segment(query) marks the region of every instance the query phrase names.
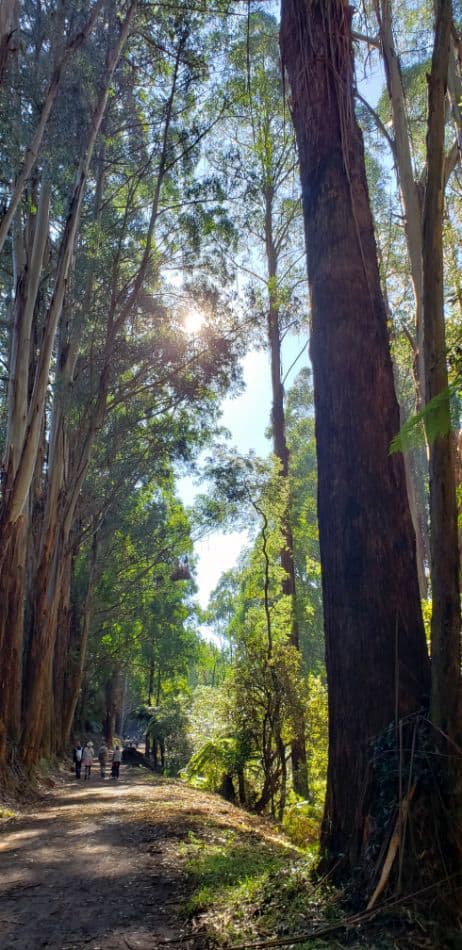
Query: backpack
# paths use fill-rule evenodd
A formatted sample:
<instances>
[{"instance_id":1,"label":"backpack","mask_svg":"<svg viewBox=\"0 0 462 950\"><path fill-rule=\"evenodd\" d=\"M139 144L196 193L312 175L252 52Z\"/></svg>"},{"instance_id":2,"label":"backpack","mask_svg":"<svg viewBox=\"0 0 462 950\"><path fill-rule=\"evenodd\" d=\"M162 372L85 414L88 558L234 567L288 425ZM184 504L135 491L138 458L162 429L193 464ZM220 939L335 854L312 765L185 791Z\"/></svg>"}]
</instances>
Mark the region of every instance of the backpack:
<instances>
[{"instance_id":1,"label":"backpack","mask_svg":"<svg viewBox=\"0 0 462 950\"><path fill-rule=\"evenodd\" d=\"M80 762L82 758L83 752L82 748L77 749L77 748L73 751L75 751L75 761Z\"/></svg>"}]
</instances>

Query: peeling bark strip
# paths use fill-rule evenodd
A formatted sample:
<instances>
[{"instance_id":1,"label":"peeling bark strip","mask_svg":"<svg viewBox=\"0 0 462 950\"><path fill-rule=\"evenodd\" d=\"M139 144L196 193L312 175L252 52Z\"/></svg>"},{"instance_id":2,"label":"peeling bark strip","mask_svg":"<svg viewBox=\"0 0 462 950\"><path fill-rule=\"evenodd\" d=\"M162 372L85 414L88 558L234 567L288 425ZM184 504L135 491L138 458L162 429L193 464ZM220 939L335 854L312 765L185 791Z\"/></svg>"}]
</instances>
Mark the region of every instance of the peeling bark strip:
<instances>
[{"instance_id":1,"label":"peeling bark strip","mask_svg":"<svg viewBox=\"0 0 462 950\"><path fill-rule=\"evenodd\" d=\"M281 49L291 88L291 107L298 143L306 235L312 319L311 352L314 381L318 467L318 504L329 698L329 756L327 800L322 842L329 865L342 855L345 874L357 866L363 845L365 793L367 789L368 743L396 718L418 710L429 693L429 665L421 615L413 529L406 499L403 457L389 455L388 446L400 426L365 172L362 138L354 115L351 10L346 0L282 0Z\"/></svg>"},{"instance_id":2,"label":"peeling bark strip","mask_svg":"<svg viewBox=\"0 0 462 950\"><path fill-rule=\"evenodd\" d=\"M432 721L452 739L458 734L460 711L460 620L459 567L454 448L449 416L449 397L438 405L436 427L443 434L437 436L430 448L430 492L432 615ZM429 98L427 140L427 171L423 219L424 309L424 346L426 373L426 402L448 389L444 308L443 219L444 195L444 147L446 98L452 19L452 5L450 0L439 0L436 4L436 28L431 71L428 81Z\"/></svg>"}]
</instances>

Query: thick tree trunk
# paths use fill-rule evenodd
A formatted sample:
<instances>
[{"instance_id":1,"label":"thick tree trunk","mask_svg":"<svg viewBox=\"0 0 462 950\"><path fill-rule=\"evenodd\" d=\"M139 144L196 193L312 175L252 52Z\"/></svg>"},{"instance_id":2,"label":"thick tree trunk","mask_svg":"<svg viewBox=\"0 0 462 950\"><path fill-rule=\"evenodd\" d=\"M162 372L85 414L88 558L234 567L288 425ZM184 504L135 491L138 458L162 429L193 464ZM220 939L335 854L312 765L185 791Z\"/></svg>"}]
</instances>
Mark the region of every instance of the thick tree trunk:
<instances>
[{"instance_id":1,"label":"thick tree trunk","mask_svg":"<svg viewBox=\"0 0 462 950\"><path fill-rule=\"evenodd\" d=\"M29 519L26 514L11 528L3 572L0 623L0 771L16 756L20 733L21 708L22 667L26 567L27 555L27 539Z\"/></svg>"},{"instance_id":2,"label":"thick tree trunk","mask_svg":"<svg viewBox=\"0 0 462 950\"><path fill-rule=\"evenodd\" d=\"M427 169L423 221L424 298L424 336L427 402L439 396L441 401L431 414L431 429L437 434L430 447L430 495L432 614L432 722L450 738L457 738L460 726L460 665L461 661L460 638L461 620L460 613L459 566L454 444L451 431L446 350L444 304L443 226L444 186L444 148L447 81L452 20L452 5L450 0L439 0L436 4L436 30L431 72L428 80L429 94L429 112L427 136Z\"/></svg>"},{"instance_id":3,"label":"thick tree trunk","mask_svg":"<svg viewBox=\"0 0 462 950\"><path fill-rule=\"evenodd\" d=\"M30 503L27 495L22 516L14 524L8 520L8 500L13 487L25 438L27 415L28 389L33 368L32 316L37 300L39 278L48 232L48 215L49 191L45 187L41 193L38 212L33 227L31 219L24 231L19 223L15 234L13 259L15 278L15 299L13 311L12 343L9 356L8 409L2 479L2 494L0 510L0 535L2 540L0 555L0 654L2 661L0 699L0 764L5 763L6 745L1 736L4 729L13 752L19 741L25 604L27 593L28 536L30 529Z\"/></svg>"},{"instance_id":4,"label":"thick tree trunk","mask_svg":"<svg viewBox=\"0 0 462 950\"><path fill-rule=\"evenodd\" d=\"M35 581L36 589L36 598L32 631L27 658L27 665L24 686L24 709L21 748L22 757L26 766L32 767L41 755L46 756L50 753L50 735L48 725L50 719L51 705L54 701L53 686L53 663L60 599L64 581L64 573L66 561L66 553L61 536L59 544L53 537L53 543L47 550L46 556L41 559ZM51 531L58 531L56 522L52 522Z\"/></svg>"},{"instance_id":5,"label":"thick tree trunk","mask_svg":"<svg viewBox=\"0 0 462 950\"><path fill-rule=\"evenodd\" d=\"M59 386L54 400L48 464L48 478L46 488L46 502L41 532L41 540L34 583L34 611L27 660L24 688L24 706L22 748L22 756L27 766L32 766L40 755L46 756L50 753L49 742L51 738L47 725L50 719L50 706L58 700L53 688L53 666L58 627L59 608L68 594L65 584L70 583L70 576L65 575L71 557L68 534L64 527L63 503L65 495L65 472L68 467L68 454L63 412L60 402L61 397Z\"/></svg>"},{"instance_id":6,"label":"thick tree trunk","mask_svg":"<svg viewBox=\"0 0 462 950\"><path fill-rule=\"evenodd\" d=\"M329 755L327 799L322 844L330 865L342 855L344 872L351 873L364 846L369 745L395 718L415 713L429 697L429 666L420 608L414 537L407 503L403 457L389 454L390 441L399 429L399 412L396 400L365 171L362 138L354 116L351 8L345 0L282 0L281 48L291 87L293 116L299 151L312 312L311 358L313 364L318 462L318 504L329 698Z\"/></svg>"},{"instance_id":7,"label":"thick tree trunk","mask_svg":"<svg viewBox=\"0 0 462 950\"><path fill-rule=\"evenodd\" d=\"M61 586L59 594L59 605L57 613L57 626L55 646L53 656L53 699L49 706L53 708L53 714L51 726L51 741L50 752L56 755L63 756L68 746L69 739L66 735L65 725L66 721L67 678L72 642L72 634L71 627L73 616L71 605L71 587L73 564L72 552L68 550L65 554L65 563L62 573Z\"/></svg>"}]
</instances>

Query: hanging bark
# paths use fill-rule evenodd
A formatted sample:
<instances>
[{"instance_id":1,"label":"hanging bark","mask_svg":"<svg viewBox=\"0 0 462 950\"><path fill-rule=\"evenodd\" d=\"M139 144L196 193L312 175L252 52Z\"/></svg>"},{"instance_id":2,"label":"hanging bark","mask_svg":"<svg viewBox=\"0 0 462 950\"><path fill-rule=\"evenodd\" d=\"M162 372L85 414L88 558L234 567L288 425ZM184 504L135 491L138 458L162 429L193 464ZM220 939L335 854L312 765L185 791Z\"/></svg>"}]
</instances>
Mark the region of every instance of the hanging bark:
<instances>
[{"instance_id":1,"label":"hanging bark","mask_svg":"<svg viewBox=\"0 0 462 950\"><path fill-rule=\"evenodd\" d=\"M428 584L426 566L430 563L429 552L429 542L427 520L424 505L418 491L418 480L413 454L408 452L404 460L408 500L413 527L416 538L416 553L419 587L421 599L426 600L428 596Z\"/></svg>"},{"instance_id":2,"label":"hanging bark","mask_svg":"<svg viewBox=\"0 0 462 950\"><path fill-rule=\"evenodd\" d=\"M447 84L452 18L451 0L439 0L436 4L436 29L431 71L428 80L427 167L423 221L424 303L424 336L427 402L438 396L441 400L430 417L431 428L436 435L430 447L430 499L432 611L432 718L435 725L450 737L455 738L460 727L460 619L459 568L454 446L450 422L444 310L443 217L444 197L444 146Z\"/></svg>"},{"instance_id":3,"label":"hanging bark","mask_svg":"<svg viewBox=\"0 0 462 950\"><path fill-rule=\"evenodd\" d=\"M389 455L390 440L400 427L366 178L362 138L354 115L351 22L352 9L345 0L282 0L281 49L291 88L291 105L298 143L306 236L312 320L311 353L313 366L318 464L318 504L329 703L329 751L328 784L322 843L328 866L339 860L348 875L359 862L364 840L369 743L396 718L418 711L429 692L429 667L420 608L413 531L406 498L403 458Z\"/></svg>"}]
</instances>

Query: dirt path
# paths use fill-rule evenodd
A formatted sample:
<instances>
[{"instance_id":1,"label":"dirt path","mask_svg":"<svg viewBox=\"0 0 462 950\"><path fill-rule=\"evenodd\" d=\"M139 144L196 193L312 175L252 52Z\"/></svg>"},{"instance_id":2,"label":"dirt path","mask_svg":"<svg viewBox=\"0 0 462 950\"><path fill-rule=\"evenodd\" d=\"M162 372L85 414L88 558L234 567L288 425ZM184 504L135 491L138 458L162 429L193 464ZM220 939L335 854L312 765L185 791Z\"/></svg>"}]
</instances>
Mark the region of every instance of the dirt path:
<instances>
[{"instance_id":1,"label":"dirt path","mask_svg":"<svg viewBox=\"0 0 462 950\"><path fill-rule=\"evenodd\" d=\"M208 950L235 946L249 941L322 930L344 913L334 892L321 894L310 878L310 864L271 823L229 804L219 797L136 769L122 768L119 783L93 775L89 783L69 778L18 819L0 823L0 950ZM455 947L457 943L415 941L411 917L404 916L384 926L383 917L371 922L369 934L364 928L347 939L348 947ZM341 947L338 922L331 939L322 945Z\"/></svg>"},{"instance_id":2,"label":"dirt path","mask_svg":"<svg viewBox=\"0 0 462 950\"><path fill-rule=\"evenodd\" d=\"M153 782L147 774L123 769L118 783L95 776L88 782L70 780L52 792L35 812L7 824L0 833L0 946L2 950L50 948L54 950L77 950L83 947L92 950L146 950L175 943L183 934L179 906L185 895L186 880L182 866L179 842L189 831L178 813L185 809L185 789L173 783ZM186 939L186 946L196 945Z\"/></svg>"}]
</instances>

